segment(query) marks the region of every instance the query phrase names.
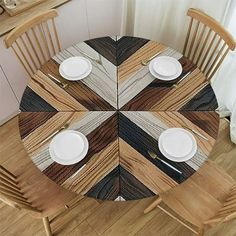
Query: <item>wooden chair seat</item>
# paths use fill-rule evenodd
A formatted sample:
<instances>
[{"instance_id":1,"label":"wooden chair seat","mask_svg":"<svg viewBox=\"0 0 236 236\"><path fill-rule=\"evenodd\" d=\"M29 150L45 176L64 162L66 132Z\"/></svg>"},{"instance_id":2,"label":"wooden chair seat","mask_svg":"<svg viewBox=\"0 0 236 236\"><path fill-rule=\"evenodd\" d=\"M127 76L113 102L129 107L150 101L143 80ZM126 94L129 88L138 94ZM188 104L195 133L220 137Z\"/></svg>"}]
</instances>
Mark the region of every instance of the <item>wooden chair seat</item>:
<instances>
[{"instance_id":1,"label":"wooden chair seat","mask_svg":"<svg viewBox=\"0 0 236 236\"><path fill-rule=\"evenodd\" d=\"M32 206L40 210L40 212L35 212L33 211L29 212L33 217L38 218L46 217L51 215L58 211L65 209L65 205L68 205L72 201L82 199L82 197L73 192L67 190L63 188L56 184L40 172L38 168L30 161L26 168L23 166L19 166L14 172L19 182L19 186L27 199L32 202Z\"/></svg>"},{"instance_id":2,"label":"wooden chair seat","mask_svg":"<svg viewBox=\"0 0 236 236\"><path fill-rule=\"evenodd\" d=\"M222 203L229 192L229 191L235 183L235 180L230 176L221 168L214 163L213 161L209 160L204 163L204 164L190 179L197 185L201 187L203 190L211 195L217 200Z\"/></svg>"},{"instance_id":3,"label":"wooden chair seat","mask_svg":"<svg viewBox=\"0 0 236 236\"><path fill-rule=\"evenodd\" d=\"M164 194L160 195L164 203L170 208L174 211L180 216L185 219L188 219L189 222L199 227L202 225L202 221L208 220L217 212L221 205L221 203L210 194L205 191L195 183L191 180L184 184L179 186L171 190Z\"/></svg>"},{"instance_id":4,"label":"wooden chair seat","mask_svg":"<svg viewBox=\"0 0 236 236\"><path fill-rule=\"evenodd\" d=\"M45 176L31 163L27 163L27 165L23 166L18 166L17 170L13 174L2 166L0 166L0 200L11 206L19 209L26 210L29 214L35 218L42 219L44 223L45 229L48 236L52 235L50 224L60 217L60 215L64 215L66 211L72 209L84 198L81 196L66 190L56 184L50 180Z\"/></svg>"},{"instance_id":5,"label":"wooden chair seat","mask_svg":"<svg viewBox=\"0 0 236 236\"><path fill-rule=\"evenodd\" d=\"M172 217L196 233L202 231L198 234L203 236L204 229L211 226L210 223L211 221L216 223L223 222L227 219L227 216L233 216L229 214L234 213L234 207L235 203L232 204L231 199L234 199L234 192L236 192L236 184L233 178L230 177L225 171L218 167L211 161L207 161L199 171L192 176L185 182L163 193L160 193L160 197L143 212L147 213L156 207L158 207ZM225 208L226 204L230 209ZM189 222L184 224L183 221ZM196 227L200 231L196 231Z\"/></svg>"}]
</instances>

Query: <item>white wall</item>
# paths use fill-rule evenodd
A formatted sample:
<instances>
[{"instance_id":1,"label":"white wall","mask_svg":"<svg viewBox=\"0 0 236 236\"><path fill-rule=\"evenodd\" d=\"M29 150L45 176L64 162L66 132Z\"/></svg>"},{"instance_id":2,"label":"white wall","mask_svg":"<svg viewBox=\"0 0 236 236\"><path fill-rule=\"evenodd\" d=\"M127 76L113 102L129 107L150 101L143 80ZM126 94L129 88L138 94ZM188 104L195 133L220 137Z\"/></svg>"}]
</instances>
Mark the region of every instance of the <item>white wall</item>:
<instances>
[{"instance_id":1,"label":"white wall","mask_svg":"<svg viewBox=\"0 0 236 236\"><path fill-rule=\"evenodd\" d=\"M18 113L18 103L16 98L11 88L1 67L0 65L0 125L7 120L11 118Z\"/></svg>"},{"instance_id":2,"label":"white wall","mask_svg":"<svg viewBox=\"0 0 236 236\"><path fill-rule=\"evenodd\" d=\"M66 48L73 44L92 38L110 35L119 35L120 33L122 12L122 0L71 0L71 1L57 8L59 16L56 20L58 32L61 42L63 48ZM18 101L20 101L23 93L28 81L28 76L19 62L11 49L6 49L4 43L4 36L0 38L0 64L13 90L17 97ZM12 92L8 83L2 81L3 72L0 76L0 99L6 101L0 103L0 108L2 111L0 114L0 124L4 119L4 121L10 116L18 112L19 104L16 99L12 99ZM12 105L8 107L8 103ZM6 109L3 107L6 106Z\"/></svg>"}]
</instances>

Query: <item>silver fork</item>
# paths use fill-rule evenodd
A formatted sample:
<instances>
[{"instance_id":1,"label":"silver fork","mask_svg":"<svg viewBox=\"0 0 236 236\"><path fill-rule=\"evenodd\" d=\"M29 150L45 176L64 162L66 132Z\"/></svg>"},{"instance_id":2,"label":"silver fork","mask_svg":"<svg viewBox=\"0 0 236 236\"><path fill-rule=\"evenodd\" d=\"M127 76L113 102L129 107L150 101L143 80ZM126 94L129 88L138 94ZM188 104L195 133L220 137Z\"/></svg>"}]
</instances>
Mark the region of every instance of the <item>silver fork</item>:
<instances>
[{"instance_id":1,"label":"silver fork","mask_svg":"<svg viewBox=\"0 0 236 236\"><path fill-rule=\"evenodd\" d=\"M166 165L172 169L180 174L181 174L183 173L176 168L160 158L153 152L152 151L148 151L148 153L150 156L151 157L154 159L156 159L162 162L162 163Z\"/></svg>"},{"instance_id":2,"label":"silver fork","mask_svg":"<svg viewBox=\"0 0 236 236\"><path fill-rule=\"evenodd\" d=\"M48 141L52 138L57 134L63 130L68 128L69 126L69 124L66 124L64 125L60 128L54 132L49 136L41 142L41 146L42 145Z\"/></svg>"},{"instance_id":3,"label":"silver fork","mask_svg":"<svg viewBox=\"0 0 236 236\"><path fill-rule=\"evenodd\" d=\"M142 60L141 63L143 66L149 65L148 64L149 62L156 57L162 53L163 51L157 53L151 57L147 59Z\"/></svg>"}]
</instances>

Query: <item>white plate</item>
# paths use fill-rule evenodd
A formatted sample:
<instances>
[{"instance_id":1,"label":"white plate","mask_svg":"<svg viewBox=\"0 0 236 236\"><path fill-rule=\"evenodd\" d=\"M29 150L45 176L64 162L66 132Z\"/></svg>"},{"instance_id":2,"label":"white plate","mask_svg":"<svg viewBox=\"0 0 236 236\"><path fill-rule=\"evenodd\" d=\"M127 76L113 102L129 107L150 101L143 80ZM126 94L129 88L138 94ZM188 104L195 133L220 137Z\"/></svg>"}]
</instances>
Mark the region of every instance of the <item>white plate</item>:
<instances>
[{"instance_id":1,"label":"white plate","mask_svg":"<svg viewBox=\"0 0 236 236\"><path fill-rule=\"evenodd\" d=\"M149 70L152 75L156 78L160 79L161 80L168 81L173 80L177 78L181 75L182 71L182 66L179 62L179 61L174 58L166 56L160 56L162 57L158 57L152 60L149 65Z\"/></svg>"},{"instance_id":2,"label":"white plate","mask_svg":"<svg viewBox=\"0 0 236 236\"><path fill-rule=\"evenodd\" d=\"M88 151L89 145L88 141L86 137L86 136L79 132L71 130L67 130L61 132L53 138L49 146L49 152L51 156L52 159L56 162L62 165L71 165L77 163L83 159L86 155Z\"/></svg>"},{"instance_id":3,"label":"white plate","mask_svg":"<svg viewBox=\"0 0 236 236\"><path fill-rule=\"evenodd\" d=\"M92 65L90 61L86 58L82 57L70 57L62 62L60 65L59 70L60 75L64 78L71 81L75 81L80 80L86 77L91 73L92 69Z\"/></svg>"},{"instance_id":4,"label":"white plate","mask_svg":"<svg viewBox=\"0 0 236 236\"><path fill-rule=\"evenodd\" d=\"M196 154L197 150L197 143L195 137L188 131L184 129L180 128L171 128L166 130L160 135L158 143L159 148L161 152L164 156L170 160L177 162L182 162L186 161L190 159Z\"/></svg>"}]
</instances>

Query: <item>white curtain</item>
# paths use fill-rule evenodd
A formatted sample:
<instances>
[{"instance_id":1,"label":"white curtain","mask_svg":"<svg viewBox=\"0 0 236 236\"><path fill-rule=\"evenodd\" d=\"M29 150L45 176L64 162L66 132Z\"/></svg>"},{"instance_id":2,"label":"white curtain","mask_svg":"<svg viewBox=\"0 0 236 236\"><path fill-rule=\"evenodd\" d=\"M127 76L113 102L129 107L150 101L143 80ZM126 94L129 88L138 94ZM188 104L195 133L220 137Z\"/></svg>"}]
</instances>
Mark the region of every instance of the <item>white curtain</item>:
<instances>
[{"instance_id":1,"label":"white curtain","mask_svg":"<svg viewBox=\"0 0 236 236\"><path fill-rule=\"evenodd\" d=\"M158 0L123 0L124 10L122 29L122 35L132 35L147 38L161 42L178 50L182 51L189 22L189 18L186 16L187 10L191 7L200 9L213 17L226 27L234 36L236 39L236 0ZM236 99L236 53L230 53L222 65L220 71L215 76L212 81L212 84L218 100L220 110L222 115L229 115L232 110L234 102Z\"/></svg>"}]
</instances>

